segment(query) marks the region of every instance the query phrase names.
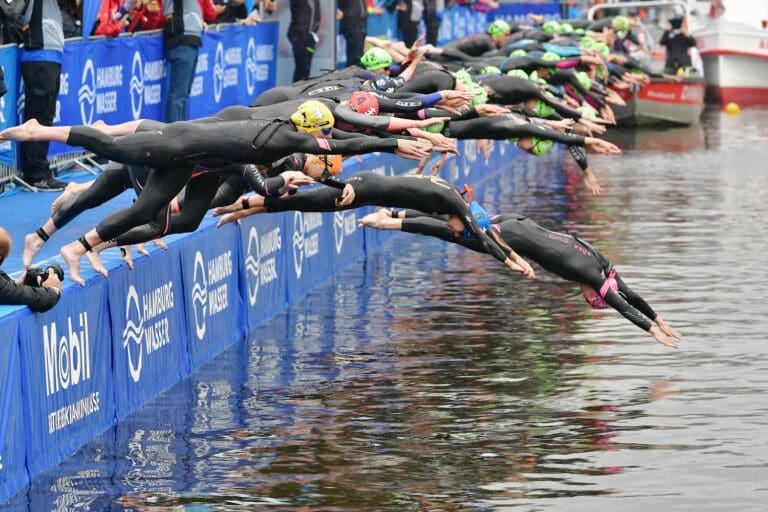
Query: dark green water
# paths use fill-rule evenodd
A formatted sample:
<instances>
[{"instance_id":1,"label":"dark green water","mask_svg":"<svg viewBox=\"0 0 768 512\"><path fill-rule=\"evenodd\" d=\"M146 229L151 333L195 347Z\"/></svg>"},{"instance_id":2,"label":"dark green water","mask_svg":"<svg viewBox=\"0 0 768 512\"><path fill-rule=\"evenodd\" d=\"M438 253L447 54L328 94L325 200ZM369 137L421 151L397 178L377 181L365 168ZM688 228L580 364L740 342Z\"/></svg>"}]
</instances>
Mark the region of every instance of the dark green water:
<instances>
[{"instance_id":1,"label":"dark green water","mask_svg":"<svg viewBox=\"0 0 768 512\"><path fill-rule=\"evenodd\" d=\"M611 136L626 150L621 157L591 157L592 166L604 185L605 196L589 197L573 168L562 169L562 157L524 160L517 169L477 192L491 212L521 211L549 226L572 231L593 242L616 264L629 284L686 336L679 351L667 349L615 313L588 310L576 287L541 271L535 283L504 272L494 260L434 241L402 234L380 257L356 264L302 303L276 318L250 340L223 355L42 478L7 507L37 510L244 510L612 510L765 510L768 499L768 286L764 271L768 263L768 111L750 110L735 119L710 111L701 125L692 128L614 132Z\"/></svg>"}]
</instances>

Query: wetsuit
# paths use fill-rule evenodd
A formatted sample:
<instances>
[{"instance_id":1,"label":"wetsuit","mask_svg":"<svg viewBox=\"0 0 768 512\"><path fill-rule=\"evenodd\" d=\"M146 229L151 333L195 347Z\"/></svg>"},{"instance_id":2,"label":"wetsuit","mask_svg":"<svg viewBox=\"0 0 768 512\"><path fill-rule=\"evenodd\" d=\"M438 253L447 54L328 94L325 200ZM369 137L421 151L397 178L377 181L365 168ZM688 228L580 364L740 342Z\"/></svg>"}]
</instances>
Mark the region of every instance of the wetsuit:
<instances>
[{"instance_id":1,"label":"wetsuit","mask_svg":"<svg viewBox=\"0 0 768 512\"><path fill-rule=\"evenodd\" d=\"M577 120L581 118L581 114L565 106L559 102L555 101L530 80L513 76L501 75L503 76L490 76L479 80L480 85L489 87L492 91L489 97L489 102L504 105L510 105L524 102L529 99L534 98L538 99L555 109L560 116Z\"/></svg>"},{"instance_id":2,"label":"wetsuit","mask_svg":"<svg viewBox=\"0 0 768 512\"><path fill-rule=\"evenodd\" d=\"M486 252L503 262L509 255L480 228L471 213L469 206L452 185L437 177L409 175L405 176L384 176L368 171L355 174L346 180L355 189L355 198L351 205L341 209L349 209L370 205L399 208L418 208L436 215L456 214L460 217L467 228L476 238ZM326 187L313 190L300 191L291 199L264 198L265 206L268 212L291 211L320 212L338 211L340 208L336 206L342 195L341 191Z\"/></svg>"},{"instance_id":3,"label":"wetsuit","mask_svg":"<svg viewBox=\"0 0 768 512\"><path fill-rule=\"evenodd\" d=\"M471 34L448 43L443 46L442 58L451 60L464 60L482 56L487 53L498 50L498 47L489 34L481 33Z\"/></svg>"},{"instance_id":4,"label":"wetsuit","mask_svg":"<svg viewBox=\"0 0 768 512\"><path fill-rule=\"evenodd\" d=\"M503 241L522 257L531 259L547 270L566 280L585 284L596 290L601 289L612 266L602 254L589 244L571 235L547 230L527 217L515 214L493 216L491 228L498 233ZM654 320L657 316L653 309L616 274L615 278L619 287L618 292L609 289L604 298L606 302L633 323L647 332L653 326L648 319ZM481 244L473 237L457 237L444 221L438 218L426 216L421 212L408 210L402 222L402 231L438 237L449 242L456 243L479 252L486 252Z\"/></svg>"}]
</instances>

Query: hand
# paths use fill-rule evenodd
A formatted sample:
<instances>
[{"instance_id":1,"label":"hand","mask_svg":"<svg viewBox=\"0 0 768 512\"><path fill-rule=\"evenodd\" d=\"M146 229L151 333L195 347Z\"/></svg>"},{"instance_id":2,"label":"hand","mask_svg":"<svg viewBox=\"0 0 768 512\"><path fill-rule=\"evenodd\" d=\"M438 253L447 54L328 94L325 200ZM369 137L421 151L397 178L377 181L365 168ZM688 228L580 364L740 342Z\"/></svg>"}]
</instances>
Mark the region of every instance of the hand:
<instances>
[{"instance_id":1,"label":"hand","mask_svg":"<svg viewBox=\"0 0 768 512\"><path fill-rule=\"evenodd\" d=\"M446 137L441 134L427 132L417 129L410 129L409 132L413 131L412 135L416 136L429 142L432 146L433 150L443 153L450 153L458 155L457 144L457 140L455 139Z\"/></svg>"},{"instance_id":2,"label":"hand","mask_svg":"<svg viewBox=\"0 0 768 512\"><path fill-rule=\"evenodd\" d=\"M602 139L591 137L585 137L585 145L589 148L598 153L607 154L621 154L621 150L614 144L609 142Z\"/></svg>"},{"instance_id":3,"label":"hand","mask_svg":"<svg viewBox=\"0 0 768 512\"><path fill-rule=\"evenodd\" d=\"M432 125L450 121L450 117L436 117L420 120L414 121L414 128L425 128Z\"/></svg>"},{"instance_id":4,"label":"hand","mask_svg":"<svg viewBox=\"0 0 768 512\"><path fill-rule=\"evenodd\" d=\"M475 109L480 117L492 117L500 115L509 114L511 111L507 108L499 105L491 104L482 104L480 105L476 105Z\"/></svg>"},{"instance_id":5,"label":"hand","mask_svg":"<svg viewBox=\"0 0 768 512\"><path fill-rule=\"evenodd\" d=\"M585 119L583 116L578 122L587 130L590 135L595 134L603 134L606 130L605 126L597 124L589 119Z\"/></svg>"},{"instance_id":6,"label":"hand","mask_svg":"<svg viewBox=\"0 0 768 512\"><path fill-rule=\"evenodd\" d=\"M336 207L338 208L347 206L351 205L354 200L356 196L354 188L351 184L346 184L342 192L341 200L336 200Z\"/></svg>"},{"instance_id":7,"label":"hand","mask_svg":"<svg viewBox=\"0 0 768 512\"><path fill-rule=\"evenodd\" d=\"M52 288L61 291L61 282L56 274L52 268L48 268L48 276L45 281L42 282L41 285L46 288Z\"/></svg>"},{"instance_id":8,"label":"hand","mask_svg":"<svg viewBox=\"0 0 768 512\"><path fill-rule=\"evenodd\" d=\"M314 179L299 171L286 171L281 174L285 181L285 185L280 189L286 191L295 190L300 186L314 184Z\"/></svg>"},{"instance_id":9,"label":"hand","mask_svg":"<svg viewBox=\"0 0 768 512\"><path fill-rule=\"evenodd\" d=\"M419 160L430 154L432 150L432 144L426 141L420 140L415 141L406 139L398 139L397 142L398 147L395 151L395 154L408 159Z\"/></svg>"},{"instance_id":10,"label":"hand","mask_svg":"<svg viewBox=\"0 0 768 512\"><path fill-rule=\"evenodd\" d=\"M678 330L670 326L659 316L654 320L663 333L677 340L682 340L682 336Z\"/></svg>"},{"instance_id":11,"label":"hand","mask_svg":"<svg viewBox=\"0 0 768 512\"><path fill-rule=\"evenodd\" d=\"M534 272L531 266L523 259L518 257L514 261L508 257L504 262L504 264L514 271L522 273L526 277L532 280L535 276Z\"/></svg>"},{"instance_id":12,"label":"hand","mask_svg":"<svg viewBox=\"0 0 768 512\"><path fill-rule=\"evenodd\" d=\"M584 184L590 191L593 195L598 196L602 193L602 189L594 173L589 169L584 170Z\"/></svg>"},{"instance_id":13,"label":"hand","mask_svg":"<svg viewBox=\"0 0 768 512\"><path fill-rule=\"evenodd\" d=\"M672 348L679 348L678 344L673 338L662 332L660 327L653 325L650 330L651 335L655 338L657 342Z\"/></svg>"},{"instance_id":14,"label":"hand","mask_svg":"<svg viewBox=\"0 0 768 512\"><path fill-rule=\"evenodd\" d=\"M237 201L229 205L215 208L213 214L214 217L223 215L227 213L231 213L241 211L243 208L243 201L248 198L245 196L241 196Z\"/></svg>"},{"instance_id":15,"label":"hand","mask_svg":"<svg viewBox=\"0 0 768 512\"><path fill-rule=\"evenodd\" d=\"M574 119L564 119L559 121L549 120L544 123L551 129L559 131L563 131L572 127L574 123Z\"/></svg>"}]
</instances>

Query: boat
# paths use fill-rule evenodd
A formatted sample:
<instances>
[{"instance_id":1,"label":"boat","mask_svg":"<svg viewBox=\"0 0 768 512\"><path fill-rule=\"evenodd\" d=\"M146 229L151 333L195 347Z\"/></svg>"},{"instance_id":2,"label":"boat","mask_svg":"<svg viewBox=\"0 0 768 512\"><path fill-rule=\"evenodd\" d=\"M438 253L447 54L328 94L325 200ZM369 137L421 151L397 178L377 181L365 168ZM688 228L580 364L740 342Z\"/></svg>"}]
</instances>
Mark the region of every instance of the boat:
<instances>
[{"instance_id":1,"label":"boat","mask_svg":"<svg viewBox=\"0 0 768 512\"><path fill-rule=\"evenodd\" d=\"M617 122L622 125L644 125L662 123L689 125L697 122L704 108L706 87L704 78L694 72L688 76L678 77L652 78L650 82L642 87L617 91L627 106L612 105ZM687 15L687 5L680 0L659 0L655 1L627 2L594 5L589 11L588 16L592 20L597 12L610 10L612 14L629 14L641 9L653 12L656 22L644 25L640 36L648 45L650 53L646 55L630 54L635 58L646 64L654 72L661 73L664 67L665 55L664 47L658 44L667 19L676 14Z\"/></svg>"},{"instance_id":2,"label":"boat","mask_svg":"<svg viewBox=\"0 0 768 512\"><path fill-rule=\"evenodd\" d=\"M706 11L693 18L696 24L692 32L697 41L697 47L702 59L706 77L708 99L723 104L734 102L742 106L751 105L768 105L768 2L748 0L713 0Z\"/></svg>"}]
</instances>

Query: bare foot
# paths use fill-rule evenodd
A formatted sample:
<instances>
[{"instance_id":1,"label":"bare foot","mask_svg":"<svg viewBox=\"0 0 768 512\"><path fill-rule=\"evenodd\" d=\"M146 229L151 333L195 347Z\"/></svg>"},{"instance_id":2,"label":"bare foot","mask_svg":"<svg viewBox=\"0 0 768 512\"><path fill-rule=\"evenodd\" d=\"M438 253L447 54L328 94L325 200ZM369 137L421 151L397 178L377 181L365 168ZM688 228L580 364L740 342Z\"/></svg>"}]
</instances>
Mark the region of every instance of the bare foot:
<instances>
[{"instance_id":1,"label":"bare foot","mask_svg":"<svg viewBox=\"0 0 768 512\"><path fill-rule=\"evenodd\" d=\"M69 182L66 186L63 192L55 199L51 205L51 213L55 213L61 206L64 202L79 195L86 187L83 186L83 184L78 184L74 182Z\"/></svg>"},{"instance_id":2,"label":"bare foot","mask_svg":"<svg viewBox=\"0 0 768 512\"><path fill-rule=\"evenodd\" d=\"M108 277L108 272L101 261L98 253L94 251L84 253L92 267L94 271L101 274L105 277Z\"/></svg>"},{"instance_id":3,"label":"bare foot","mask_svg":"<svg viewBox=\"0 0 768 512\"><path fill-rule=\"evenodd\" d=\"M155 246L164 250L168 250L168 246L166 242L161 238L160 238L153 240L153 242Z\"/></svg>"},{"instance_id":4,"label":"bare foot","mask_svg":"<svg viewBox=\"0 0 768 512\"><path fill-rule=\"evenodd\" d=\"M145 243L140 243L136 245L137 252L146 256L149 256L149 252L146 248L146 247Z\"/></svg>"},{"instance_id":5,"label":"bare foot","mask_svg":"<svg viewBox=\"0 0 768 512\"><path fill-rule=\"evenodd\" d=\"M22 259L24 268L29 268L31 265L35 255L36 255L45 243L37 233L31 233L26 235L24 240L25 242Z\"/></svg>"},{"instance_id":6,"label":"bare foot","mask_svg":"<svg viewBox=\"0 0 768 512\"><path fill-rule=\"evenodd\" d=\"M69 268L69 275L71 280L85 287L85 282L80 275L80 259L84 251L80 243L76 241L65 246L60 250L60 254L64 262Z\"/></svg>"},{"instance_id":7,"label":"bare foot","mask_svg":"<svg viewBox=\"0 0 768 512\"><path fill-rule=\"evenodd\" d=\"M30 120L18 126L7 128L0 133L0 141L24 141L33 140L32 138L37 129L40 125L36 119L30 119Z\"/></svg>"},{"instance_id":8,"label":"bare foot","mask_svg":"<svg viewBox=\"0 0 768 512\"><path fill-rule=\"evenodd\" d=\"M121 253L122 258L125 262L130 270L133 270L132 248L129 244L128 246L124 246L119 248Z\"/></svg>"}]
</instances>

